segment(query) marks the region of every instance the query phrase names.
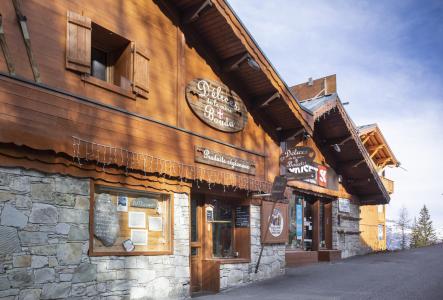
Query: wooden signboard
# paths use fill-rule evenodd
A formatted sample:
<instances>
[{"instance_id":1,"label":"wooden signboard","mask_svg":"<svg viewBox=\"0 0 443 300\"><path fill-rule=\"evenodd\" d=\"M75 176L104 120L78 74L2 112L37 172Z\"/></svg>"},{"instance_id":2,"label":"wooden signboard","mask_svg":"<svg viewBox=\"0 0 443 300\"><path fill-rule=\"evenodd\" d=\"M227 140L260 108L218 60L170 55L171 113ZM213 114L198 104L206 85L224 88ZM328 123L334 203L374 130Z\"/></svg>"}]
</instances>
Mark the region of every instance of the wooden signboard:
<instances>
[{"instance_id":1,"label":"wooden signboard","mask_svg":"<svg viewBox=\"0 0 443 300\"><path fill-rule=\"evenodd\" d=\"M90 255L135 255L169 253L171 250L171 203L169 195L161 194L153 194L140 191L136 191L100 186L96 186L91 213L92 215L91 237L92 247L90 247ZM129 247L132 251L127 251Z\"/></svg>"},{"instance_id":2,"label":"wooden signboard","mask_svg":"<svg viewBox=\"0 0 443 300\"><path fill-rule=\"evenodd\" d=\"M223 84L221 83L206 79L197 78L188 83L186 90L186 98L189 105L195 114L205 123L212 127L225 132L237 132L243 130L247 122L247 111L243 102L236 93Z\"/></svg>"},{"instance_id":3,"label":"wooden signboard","mask_svg":"<svg viewBox=\"0 0 443 300\"><path fill-rule=\"evenodd\" d=\"M267 201L263 201L261 209L261 239L263 244L286 243L288 239L288 204L280 203L275 203ZM270 226L267 228L268 222ZM268 230L266 234L266 227ZM273 206L275 208L272 210Z\"/></svg>"},{"instance_id":4,"label":"wooden signboard","mask_svg":"<svg viewBox=\"0 0 443 300\"><path fill-rule=\"evenodd\" d=\"M274 201L279 201L284 202L285 196L284 198L284 194L286 189L287 182L287 178L284 176L276 176L273 183L271 191L271 199Z\"/></svg>"},{"instance_id":5,"label":"wooden signboard","mask_svg":"<svg viewBox=\"0 0 443 300\"><path fill-rule=\"evenodd\" d=\"M227 169L232 170L239 172L255 175L256 169L254 162L234 157L221 153L202 147L195 147L195 161L201 163Z\"/></svg>"}]
</instances>

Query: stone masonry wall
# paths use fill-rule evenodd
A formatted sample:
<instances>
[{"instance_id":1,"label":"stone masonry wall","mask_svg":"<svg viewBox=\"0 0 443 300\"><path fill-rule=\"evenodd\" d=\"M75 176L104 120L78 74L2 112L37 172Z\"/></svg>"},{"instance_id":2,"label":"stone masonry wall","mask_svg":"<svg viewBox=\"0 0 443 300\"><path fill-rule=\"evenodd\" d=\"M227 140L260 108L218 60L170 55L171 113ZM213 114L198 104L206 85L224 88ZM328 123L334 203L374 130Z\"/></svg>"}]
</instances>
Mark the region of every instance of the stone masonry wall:
<instances>
[{"instance_id":1,"label":"stone masonry wall","mask_svg":"<svg viewBox=\"0 0 443 300\"><path fill-rule=\"evenodd\" d=\"M362 246L359 234L348 234L340 233L337 231L354 232L359 232L359 225L360 209L359 205L351 202L350 205L350 213L343 213L338 211L338 201L332 201L332 225L333 249L337 249L342 251L342 258L345 258L361 254L362 252ZM341 216L340 225L338 223L338 214L345 215L354 218L353 220L346 219Z\"/></svg>"},{"instance_id":2,"label":"stone masonry wall","mask_svg":"<svg viewBox=\"0 0 443 300\"><path fill-rule=\"evenodd\" d=\"M221 290L250 283L254 281L261 280L285 274L285 244L277 244L265 246L261 260L258 273L255 273L255 269L261 248L260 237L261 239L260 220L260 206L251 205L250 212L251 245L251 263L227 264L220 264L220 288Z\"/></svg>"},{"instance_id":3,"label":"stone masonry wall","mask_svg":"<svg viewBox=\"0 0 443 300\"><path fill-rule=\"evenodd\" d=\"M189 264L189 207L188 196L184 194L174 194L174 255L154 256L111 257L91 257L87 255L89 244L89 180L56 175L47 175L42 173L10 168L0 168L0 299L56 299L60 298L79 299L124 299L183 298L189 296L190 269Z\"/></svg>"}]
</instances>

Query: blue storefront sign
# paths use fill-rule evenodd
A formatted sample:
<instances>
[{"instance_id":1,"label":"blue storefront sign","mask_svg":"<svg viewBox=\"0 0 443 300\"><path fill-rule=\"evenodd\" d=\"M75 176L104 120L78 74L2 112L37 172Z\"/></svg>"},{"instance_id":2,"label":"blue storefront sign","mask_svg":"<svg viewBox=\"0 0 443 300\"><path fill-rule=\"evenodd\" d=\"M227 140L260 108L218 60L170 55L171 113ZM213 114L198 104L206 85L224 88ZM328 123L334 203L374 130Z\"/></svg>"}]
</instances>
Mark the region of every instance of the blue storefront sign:
<instances>
[{"instance_id":1,"label":"blue storefront sign","mask_svg":"<svg viewBox=\"0 0 443 300\"><path fill-rule=\"evenodd\" d=\"M297 239L302 239L302 234L303 230L302 225L303 227L302 220L302 206L301 204L297 204L296 207L296 233Z\"/></svg>"}]
</instances>

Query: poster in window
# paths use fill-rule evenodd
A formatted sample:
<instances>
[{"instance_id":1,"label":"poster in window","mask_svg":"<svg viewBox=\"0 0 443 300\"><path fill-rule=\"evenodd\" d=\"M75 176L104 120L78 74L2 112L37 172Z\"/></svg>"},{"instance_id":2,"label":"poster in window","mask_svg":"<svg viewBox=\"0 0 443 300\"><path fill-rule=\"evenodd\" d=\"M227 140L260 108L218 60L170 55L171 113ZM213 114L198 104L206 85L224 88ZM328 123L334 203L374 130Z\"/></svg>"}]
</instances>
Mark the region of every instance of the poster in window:
<instances>
[{"instance_id":1,"label":"poster in window","mask_svg":"<svg viewBox=\"0 0 443 300\"><path fill-rule=\"evenodd\" d=\"M303 225L303 218L302 220L303 211L302 204L296 204L296 233L297 239L301 240L302 239Z\"/></svg>"}]
</instances>

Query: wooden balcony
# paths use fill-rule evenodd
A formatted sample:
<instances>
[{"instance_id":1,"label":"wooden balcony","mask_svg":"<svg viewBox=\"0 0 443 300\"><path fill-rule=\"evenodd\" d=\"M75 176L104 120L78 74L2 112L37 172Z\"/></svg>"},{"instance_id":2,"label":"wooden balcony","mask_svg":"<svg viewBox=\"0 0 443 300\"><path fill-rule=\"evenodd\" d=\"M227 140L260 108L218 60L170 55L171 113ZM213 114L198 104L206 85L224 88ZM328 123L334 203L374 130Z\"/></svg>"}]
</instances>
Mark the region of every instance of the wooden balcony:
<instances>
[{"instance_id":1,"label":"wooden balcony","mask_svg":"<svg viewBox=\"0 0 443 300\"><path fill-rule=\"evenodd\" d=\"M394 191L394 181L393 181L382 176L380 176L381 179L385 187L389 194L392 194Z\"/></svg>"}]
</instances>

